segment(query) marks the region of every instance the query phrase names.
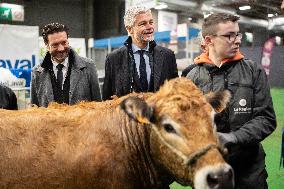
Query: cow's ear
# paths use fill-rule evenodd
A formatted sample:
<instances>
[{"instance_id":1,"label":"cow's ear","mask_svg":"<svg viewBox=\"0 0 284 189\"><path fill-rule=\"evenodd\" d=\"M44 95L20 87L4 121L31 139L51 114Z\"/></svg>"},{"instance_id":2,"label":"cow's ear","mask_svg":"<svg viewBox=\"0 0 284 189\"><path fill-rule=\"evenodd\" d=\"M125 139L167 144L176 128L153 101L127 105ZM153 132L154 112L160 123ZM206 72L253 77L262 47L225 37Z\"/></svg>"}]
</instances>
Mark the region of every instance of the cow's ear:
<instances>
[{"instance_id":1,"label":"cow's ear","mask_svg":"<svg viewBox=\"0 0 284 189\"><path fill-rule=\"evenodd\" d=\"M227 90L222 90L224 91L220 91L213 93L215 92L211 92L205 95L207 100L215 110L218 113L222 112L227 106L231 98L231 93Z\"/></svg>"},{"instance_id":2,"label":"cow's ear","mask_svg":"<svg viewBox=\"0 0 284 189\"><path fill-rule=\"evenodd\" d=\"M142 124L150 124L152 120L153 114L153 108L148 105L145 101L140 98L136 97L129 97L127 98L121 102L120 106L121 108L129 117Z\"/></svg>"}]
</instances>

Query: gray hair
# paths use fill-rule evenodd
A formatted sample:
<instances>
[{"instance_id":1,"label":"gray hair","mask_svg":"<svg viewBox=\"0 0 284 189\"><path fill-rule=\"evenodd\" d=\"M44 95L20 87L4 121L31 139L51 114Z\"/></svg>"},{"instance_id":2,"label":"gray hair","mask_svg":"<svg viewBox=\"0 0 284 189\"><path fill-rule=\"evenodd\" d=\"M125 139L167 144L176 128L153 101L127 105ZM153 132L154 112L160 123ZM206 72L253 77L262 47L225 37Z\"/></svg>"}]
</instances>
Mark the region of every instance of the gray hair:
<instances>
[{"instance_id":1,"label":"gray hair","mask_svg":"<svg viewBox=\"0 0 284 189\"><path fill-rule=\"evenodd\" d=\"M124 23L125 27L130 27L134 26L135 18L137 15L148 12L152 12L150 11L152 10L146 7L140 6L134 6L129 8L128 8L126 12L125 11L124 19Z\"/></svg>"}]
</instances>

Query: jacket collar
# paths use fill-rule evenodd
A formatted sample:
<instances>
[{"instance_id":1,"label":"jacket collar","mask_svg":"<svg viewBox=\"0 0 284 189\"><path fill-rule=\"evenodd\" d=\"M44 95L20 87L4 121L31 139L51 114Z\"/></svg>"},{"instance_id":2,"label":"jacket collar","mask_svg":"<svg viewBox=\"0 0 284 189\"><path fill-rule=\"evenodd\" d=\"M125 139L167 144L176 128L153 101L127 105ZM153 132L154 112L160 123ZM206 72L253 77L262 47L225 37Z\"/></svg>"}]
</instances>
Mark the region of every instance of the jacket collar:
<instances>
[{"instance_id":1,"label":"jacket collar","mask_svg":"<svg viewBox=\"0 0 284 189\"><path fill-rule=\"evenodd\" d=\"M69 64L72 64L72 69L76 69L78 70L82 68L86 67L86 65L85 61L81 61L79 55L71 48L70 48L68 57L69 59ZM41 65L42 68L52 70L52 66L51 55L49 52L47 52ZM41 69L37 70L40 71L40 70Z\"/></svg>"},{"instance_id":2,"label":"jacket collar","mask_svg":"<svg viewBox=\"0 0 284 189\"><path fill-rule=\"evenodd\" d=\"M160 46L157 46L155 41L151 41L150 43L149 41L149 50L150 58L149 56L150 65L151 63L153 68L152 72L154 85L154 91L158 90L161 76L162 69L161 69L164 62L164 57L161 48L158 48ZM132 54L132 39L130 35L127 40L126 40L124 44L128 51L124 51L131 54ZM157 48L155 48L156 46ZM131 55L130 56L131 58ZM128 72L127 73L128 75Z\"/></svg>"},{"instance_id":3,"label":"jacket collar","mask_svg":"<svg viewBox=\"0 0 284 189\"><path fill-rule=\"evenodd\" d=\"M206 63L210 64L214 64L210 59L208 55L208 53L202 53L202 54L194 59L194 63L197 64ZM227 58L221 61L221 65L223 65L225 63L236 61L243 59L245 57L240 53L242 52L238 51L235 56L231 58Z\"/></svg>"}]
</instances>

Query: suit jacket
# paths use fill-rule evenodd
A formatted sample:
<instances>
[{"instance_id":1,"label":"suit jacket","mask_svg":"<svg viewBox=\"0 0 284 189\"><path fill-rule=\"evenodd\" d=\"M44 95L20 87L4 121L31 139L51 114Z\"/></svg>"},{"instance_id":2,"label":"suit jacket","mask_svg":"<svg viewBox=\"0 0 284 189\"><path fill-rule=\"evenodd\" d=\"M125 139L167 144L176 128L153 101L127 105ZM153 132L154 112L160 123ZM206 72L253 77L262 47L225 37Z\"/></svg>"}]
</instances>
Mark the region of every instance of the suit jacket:
<instances>
[{"instance_id":1,"label":"suit jacket","mask_svg":"<svg viewBox=\"0 0 284 189\"><path fill-rule=\"evenodd\" d=\"M99 85L97 71L94 62L90 59L84 58L79 56L74 50L70 49L69 56L69 65L72 64L71 69L70 79L69 102L70 105L74 104L80 101L101 101L101 98ZM52 85L51 80L51 76L50 71L51 57L50 53L48 52L45 57L41 65L35 67L32 73L31 88L31 103L38 106L42 106L47 107L49 103L54 101L54 97Z\"/></svg>"},{"instance_id":2,"label":"suit jacket","mask_svg":"<svg viewBox=\"0 0 284 189\"><path fill-rule=\"evenodd\" d=\"M17 102L17 98L14 92L9 88L5 86L0 84L0 109L17 110L18 108Z\"/></svg>"},{"instance_id":3,"label":"suit jacket","mask_svg":"<svg viewBox=\"0 0 284 189\"><path fill-rule=\"evenodd\" d=\"M131 47L132 40L130 36L124 44L126 45L112 52L107 56L105 64L105 75L103 87L103 100L110 99L113 94L119 97L131 93L131 67L133 63L131 62L130 58L132 52ZM153 89L151 92L156 92L165 81L173 78L178 77L177 65L174 53L170 50L166 48L159 46L154 42L150 42L150 46L149 50L153 52L153 65L151 70L153 78L152 77Z\"/></svg>"}]
</instances>

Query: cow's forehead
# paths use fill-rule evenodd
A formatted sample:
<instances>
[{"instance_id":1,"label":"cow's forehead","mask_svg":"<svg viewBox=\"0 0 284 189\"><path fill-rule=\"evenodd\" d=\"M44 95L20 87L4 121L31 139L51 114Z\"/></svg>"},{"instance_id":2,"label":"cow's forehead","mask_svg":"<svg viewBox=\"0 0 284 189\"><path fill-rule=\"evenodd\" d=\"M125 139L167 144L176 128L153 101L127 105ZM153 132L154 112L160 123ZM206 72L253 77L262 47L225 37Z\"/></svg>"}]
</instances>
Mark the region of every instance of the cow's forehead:
<instances>
[{"instance_id":1,"label":"cow's forehead","mask_svg":"<svg viewBox=\"0 0 284 189\"><path fill-rule=\"evenodd\" d=\"M169 98L159 99L158 98L154 105L154 107L161 110L162 111L172 112L179 111L183 112L190 111L196 111L194 112L203 111L210 111L211 113L212 108L203 96L194 96L190 97L179 95L173 95Z\"/></svg>"},{"instance_id":2,"label":"cow's forehead","mask_svg":"<svg viewBox=\"0 0 284 189\"><path fill-rule=\"evenodd\" d=\"M173 104L181 102L184 103L191 103L202 104L206 101L202 92L189 80L185 78L177 78L179 79L174 79L167 82L161 87L159 91L154 94L149 100L150 101L154 102L159 107L161 104L165 104L164 105L173 103ZM176 104L177 106L181 106L182 105Z\"/></svg>"},{"instance_id":3,"label":"cow's forehead","mask_svg":"<svg viewBox=\"0 0 284 189\"><path fill-rule=\"evenodd\" d=\"M149 104L155 108L157 112L166 112L172 114L178 113L182 114L188 111L193 112L191 113L198 112L203 112L206 114L211 114L212 108L200 90L190 81L186 79L180 79L168 82L156 93L148 99Z\"/></svg>"},{"instance_id":4,"label":"cow's forehead","mask_svg":"<svg viewBox=\"0 0 284 189\"><path fill-rule=\"evenodd\" d=\"M174 121L179 124L182 128L186 129L187 128L191 130L194 128L192 127L198 127L202 125L203 129L204 128L212 127L212 125L214 121L214 114L215 112L211 106L206 102L205 103L199 104L184 103L182 106L173 106L169 105L163 106L164 104L160 107L155 107L155 113L156 119L161 121L165 119L170 119Z\"/></svg>"},{"instance_id":5,"label":"cow's forehead","mask_svg":"<svg viewBox=\"0 0 284 189\"><path fill-rule=\"evenodd\" d=\"M169 117L175 121L186 124L187 126L189 122L195 123L197 119L204 120L200 122L205 122L206 120L208 126L212 124L213 118L212 114L214 110L210 104L207 101L205 97L201 91L189 80L184 78L180 78L178 79L172 80L168 82L156 93L147 100L150 105L154 107L156 115L161 119L164 117ZM194 124L198 126L198 123Z\"/></svg>"}]
</instances>

